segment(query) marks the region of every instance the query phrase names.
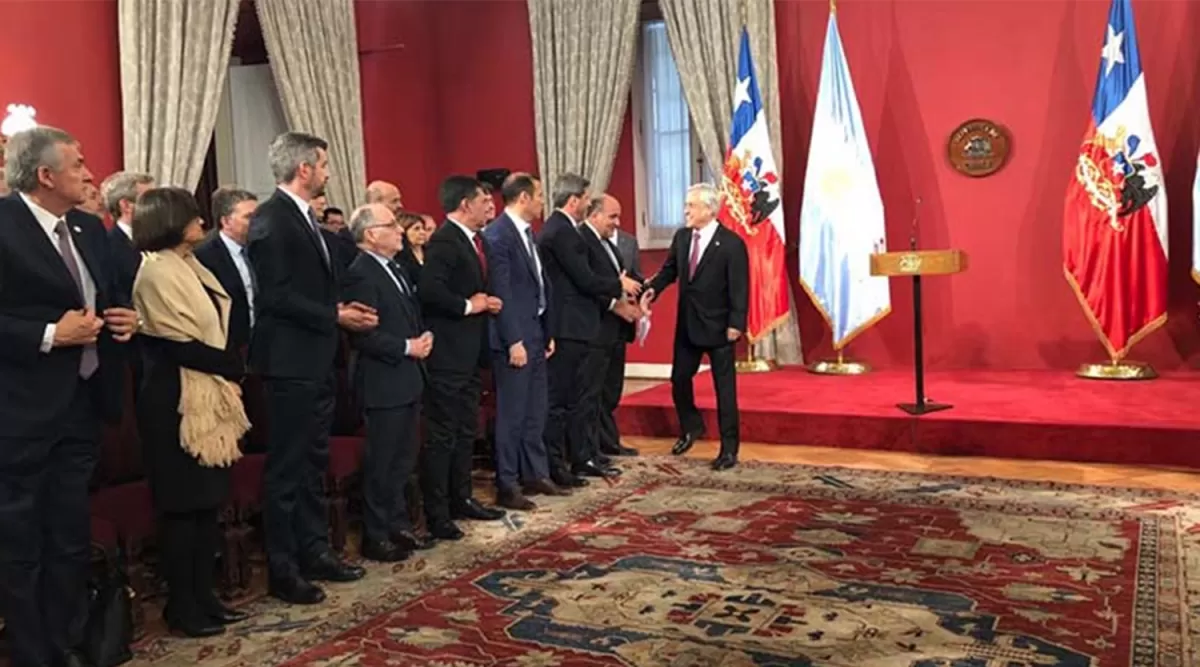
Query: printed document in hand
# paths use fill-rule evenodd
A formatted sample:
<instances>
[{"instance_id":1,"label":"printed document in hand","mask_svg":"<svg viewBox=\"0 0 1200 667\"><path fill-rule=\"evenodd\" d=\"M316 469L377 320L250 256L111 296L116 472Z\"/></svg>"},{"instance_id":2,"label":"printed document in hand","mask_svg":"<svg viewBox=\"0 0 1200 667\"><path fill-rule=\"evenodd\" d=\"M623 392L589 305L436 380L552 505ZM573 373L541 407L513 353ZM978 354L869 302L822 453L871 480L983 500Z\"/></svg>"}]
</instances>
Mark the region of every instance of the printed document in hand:
<instances>
[{"instance_id":1,"label":"printed document in hand","mask_svg":"<svg viewBox=\"0 0 1200 667\"><path fill-rule=\"evenodd\" d=\"M639 319L637 323L637 331L636 335L639 346L644 347L645 341L651 329L651 323L650 314L646 314Z\"/></svg>"}]
</instances>

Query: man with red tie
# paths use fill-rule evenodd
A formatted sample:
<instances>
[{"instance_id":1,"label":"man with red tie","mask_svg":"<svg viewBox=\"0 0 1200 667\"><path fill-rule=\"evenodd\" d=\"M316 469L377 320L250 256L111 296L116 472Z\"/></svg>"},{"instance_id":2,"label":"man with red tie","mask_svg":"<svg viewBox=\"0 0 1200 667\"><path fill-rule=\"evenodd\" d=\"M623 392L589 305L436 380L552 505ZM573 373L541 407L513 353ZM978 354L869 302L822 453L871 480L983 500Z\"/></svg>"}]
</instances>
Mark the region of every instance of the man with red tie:
<instances>
[{"instance_id":1,"label":"man with red tie","mask_svg":"<svg viewBox=\"0 0 1200 667\"><path fill-rule=\"evenodd\" d=\"M424 397L426 420L426 441L422 455L421 474L425 516L431 537L455 541L463 536L453 519L494 520L504 517L504 511L483 506L472 498L471 458L478 422L481 382L479 372L488 359L487 316L501 311L501 300L486 294L488 270L486 244L480 230L488 222L487 211L491 197L476 179L459 175L447 177L438 190L446 221L431 237L425 247L425 259L418 291L425 323L436 341L426 363L429 375Z\"/></svg>"}]
</instances>

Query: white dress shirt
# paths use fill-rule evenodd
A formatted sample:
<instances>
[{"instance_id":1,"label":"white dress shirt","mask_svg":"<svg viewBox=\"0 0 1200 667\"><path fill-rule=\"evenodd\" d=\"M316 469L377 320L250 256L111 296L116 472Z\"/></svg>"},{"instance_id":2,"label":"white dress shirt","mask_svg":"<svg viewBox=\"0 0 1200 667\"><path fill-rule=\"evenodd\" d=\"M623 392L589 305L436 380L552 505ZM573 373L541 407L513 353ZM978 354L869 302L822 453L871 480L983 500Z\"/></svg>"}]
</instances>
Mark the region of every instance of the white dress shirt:
<instances>
[{"instance_id":1,"label":"white dress shirt","mask_svg":"<svg viewBox=\"0 0 1200 667\"><path fill-rule=\"evenodd\" d=\"M311 209L310 203L288 190L282 187L278 187L278 190L284 193L292 199L298 206L302 215L307 223L312 224L312 218L310 217ZM325 257L332 261L332 258L330 254L324 238L319 229L317 229L316 234L324 252Z\"/></svg>"},{"instance_id":2,"label":"white dress shirt","mask_svg":"<svg viewBox=\"0 0 1200 667\"><path fill-rule=\"evenodd\" d=\"M381 266L400 292L403 297L407 297L408 292L404 288L391 270L391 266L395 262L383 256L370 250L364 250L364 252L375 259ZM410 356L410 341L406 338L404 355Z\"/></svg>"},{"instance_id":3,"label":"white dress shirt","mask_svg":"<svg viewBox=\"0 0 1200 667\"><path fill-rule=\"evenodd\" d=\"M55 252L59 252L59 244L55 229L59 221L65 217L59 218L34 202L22 192L20 196L33 215L45 233ZM96 301L96 288L87 266L75 245L69 227L68 232L68 243L79 268L83 291L83 298L86 308L95 311ZM48 353L52 350L55 336L57 322L46 324L40 348L41 352Z\"/></svg>"},{"instance_id":4,"label":"white dress shirt","mask_svg":"<svg viewBox=\"0 0 1200 667\"><path fill-rule=\"evenodd\" d=\"M473 231L458 221L448 216L447 215L447 220L455 225L467 238L467 239L474 249L475 236L478 232ZM467 298L464 315L471 315L472 310L470 300Z\"/></svg>"},{"instance_id":5,"label":"white dress shirt","mask_svg":"<svg viewBox=\"0 0 1200 667\"><path fill-rule=\"evenodd\" d=\"M505 211L513 222L522 241L523 246L532 258L534 264L536 279L539 285L544 290L542 271L542 265L539 254L536 251L536 246L530 246L530 236L526 231L531 229L531 224L525 220L517 213L510 209L506 209ZM544 307L538 309L538 316L543 315L545 311Z\"/></svg>"},{"instance_id":6,"label":"white dress shirt","mask_svg":"<svg viewBox=\"0 0 1200 667\"><path fill-rule=\"evenodd\" d=\"M119 228L129 239L131 241L133 240L132 233L131 225L129 222L118 220L116 223Z\"/></svg>"},{"instance_id":7,"label":"white dress shirt","mask_svg":"<svg viewBox=\"0 0 1200 667\"><path fill-rule=\"evenodd\" d=\"M255 317L254 304L255 300L254 283L248 261L245 255L245 247L221 231L218 235L225 246L234 263L242 282L247 300L250 327L254 326Z\"/></svg>"}]
</instances>

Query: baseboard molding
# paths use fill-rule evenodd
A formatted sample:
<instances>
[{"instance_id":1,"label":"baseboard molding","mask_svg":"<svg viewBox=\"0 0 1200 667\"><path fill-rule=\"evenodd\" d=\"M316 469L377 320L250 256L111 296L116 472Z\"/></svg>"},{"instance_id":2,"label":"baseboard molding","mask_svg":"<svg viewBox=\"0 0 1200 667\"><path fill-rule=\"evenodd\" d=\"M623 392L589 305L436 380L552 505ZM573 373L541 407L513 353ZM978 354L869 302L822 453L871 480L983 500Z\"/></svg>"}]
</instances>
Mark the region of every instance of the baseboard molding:
<instances>
[{"instance_id":1,"label":"baseboard molding","mask_svg":"<svg viewBox=\"0 0 1200 667\"><path fill-rule=\"evenodd\" d=\"M669 380L671 374L672 364L666 363L626 363L625 368L625 377L633 379L660 380ZM699 373L709 370L708 364L702 364L699 369Z\"/></svg>"}]
</instances>

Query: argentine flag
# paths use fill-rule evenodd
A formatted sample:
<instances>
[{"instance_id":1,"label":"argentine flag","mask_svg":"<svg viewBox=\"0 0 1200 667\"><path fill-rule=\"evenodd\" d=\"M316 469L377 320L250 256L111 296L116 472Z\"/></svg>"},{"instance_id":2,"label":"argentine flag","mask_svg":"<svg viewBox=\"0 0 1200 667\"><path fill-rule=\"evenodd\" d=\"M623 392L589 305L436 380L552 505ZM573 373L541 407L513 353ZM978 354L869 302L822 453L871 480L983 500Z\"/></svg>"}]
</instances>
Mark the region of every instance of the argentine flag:
<instances>
[{"instance_id":1,"label":"argentine flag","mask_svg":"<svg viewBox=\"0 0 1200 667\"><path fill-rule=\"evenodd\" d=\"M827 30L805 182L799 230L799 269L801 283L832 330L833 349L841 350L857 335L891 312L888 278L869 275L870 254L885 251L885 215L868 142L837 26L836 15L831 12Z\"/></svg>"}]
</instances>

